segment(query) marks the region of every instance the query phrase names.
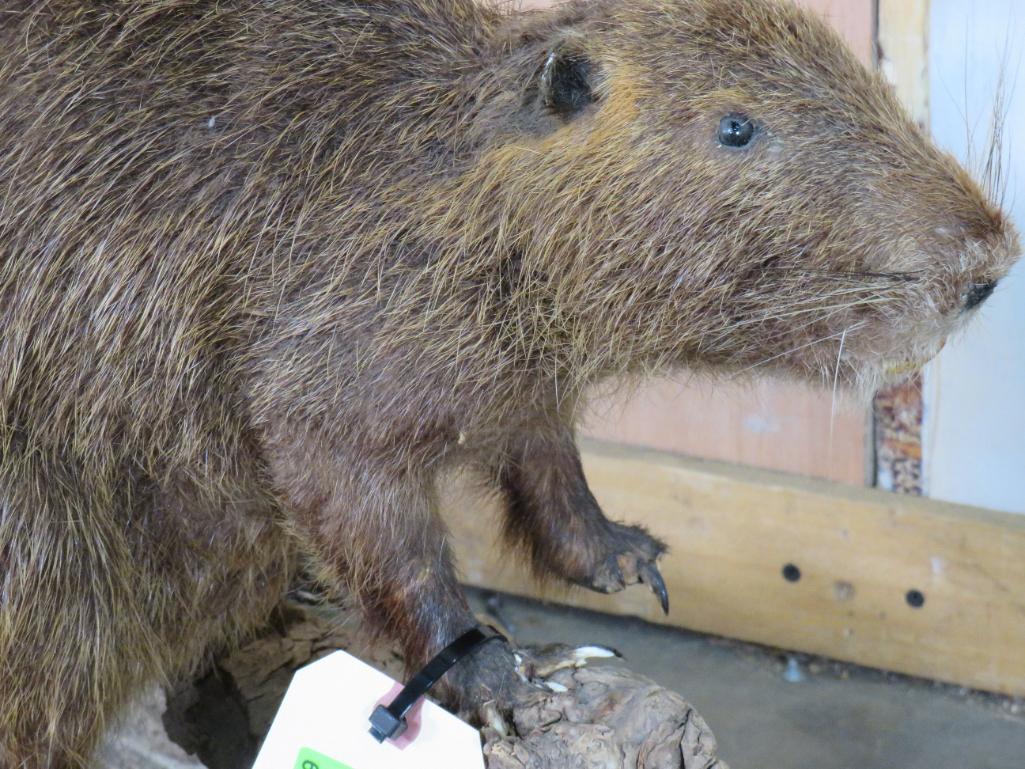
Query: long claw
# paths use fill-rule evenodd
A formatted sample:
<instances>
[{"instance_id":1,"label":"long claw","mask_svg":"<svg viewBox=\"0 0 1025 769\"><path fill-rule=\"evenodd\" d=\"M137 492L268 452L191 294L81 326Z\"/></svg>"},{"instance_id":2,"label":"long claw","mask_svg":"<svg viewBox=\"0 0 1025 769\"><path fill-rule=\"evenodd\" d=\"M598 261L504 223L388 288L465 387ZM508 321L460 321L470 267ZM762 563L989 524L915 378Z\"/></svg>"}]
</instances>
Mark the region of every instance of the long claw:
<instances>
[{"instance_id":1,"label":"long claw","mask_svg":"<svg viewBox=\"0 0 1025 769\"><path fill-rule=\"evenodd\" d=\"M622 654L614 648L600 645L589 645L575 648L572 653L575 667L581 667L587 664L588 659L615 658L622 658Z\"/></svg>"},{"instance_id":2,"label":"long claw","mask_svg":"<svg viewBox=\"0 0 1025 769\"><path fill-rule=\"evenodd\" d=\"M669 595L664 580L656 566L650 563L642 563L638 570L638 575L641 581L649 586L658 598L664 614L668 615L669 611Z\"/></svg>"},{"instance_id":3,"label":"long claw","mask_svg":"<svg viewBox=\"0 0 1025 769\"><path fill-rule=\"evenodd\" d=\"M547 679L558 671L586 666L591 659L618 658L622 656L617 650L602 645L592 645L573 647L562 644L555 644L534 649L524 658L523 673L527 679L534 681Z\"/></svg>"}]
</instances>

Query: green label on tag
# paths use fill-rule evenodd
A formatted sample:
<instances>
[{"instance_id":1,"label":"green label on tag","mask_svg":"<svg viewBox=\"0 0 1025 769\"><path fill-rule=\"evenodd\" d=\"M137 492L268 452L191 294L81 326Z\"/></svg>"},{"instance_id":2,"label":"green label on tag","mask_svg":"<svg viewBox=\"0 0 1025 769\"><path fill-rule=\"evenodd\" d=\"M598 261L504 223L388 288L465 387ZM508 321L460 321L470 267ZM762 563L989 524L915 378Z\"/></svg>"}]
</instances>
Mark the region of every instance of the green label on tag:
<instances>
[{"instance_id":1,"label":"green label on tag","mask_svg":"<svg viewBox=\"0 0 1025 769\"><path fill-rule=\"evenodd\" d=\"M330 758L309 748L304 747L300 750L295 764L294 769L353 769L348 765Z\"/></svg>"}]
</instances>

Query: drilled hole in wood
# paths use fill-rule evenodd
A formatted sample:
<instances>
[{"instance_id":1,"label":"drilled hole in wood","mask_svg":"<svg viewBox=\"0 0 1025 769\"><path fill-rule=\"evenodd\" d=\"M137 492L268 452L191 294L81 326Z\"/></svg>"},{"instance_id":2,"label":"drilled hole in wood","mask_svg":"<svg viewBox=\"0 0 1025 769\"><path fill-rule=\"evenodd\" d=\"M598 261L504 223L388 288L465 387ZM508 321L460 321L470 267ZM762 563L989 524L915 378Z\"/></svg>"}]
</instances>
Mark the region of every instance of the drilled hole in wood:
<instances>
[{"instance_id":1,"label":"drilled hole in wood","mask_svg":"<svg viewBox=\"0 0 1025 769\"><path fill-rule=\"evenodd\" d=\"M802 578L801 570L795 564L789 563L783 567L782 574L785 580L792 583L796 583Z\"/></svg>"},{"instance_id":2,"label":"drilled hole in wood","mask_svg":"<svg viewBox=\"0 0 1025 769\"><path fill-rule=\"evenodd\" d=\"M920 590L912 589L907 592L905 597L907 604L913 608L921 608L925 602L925 596Z\"/></svg>"}]
</instances>

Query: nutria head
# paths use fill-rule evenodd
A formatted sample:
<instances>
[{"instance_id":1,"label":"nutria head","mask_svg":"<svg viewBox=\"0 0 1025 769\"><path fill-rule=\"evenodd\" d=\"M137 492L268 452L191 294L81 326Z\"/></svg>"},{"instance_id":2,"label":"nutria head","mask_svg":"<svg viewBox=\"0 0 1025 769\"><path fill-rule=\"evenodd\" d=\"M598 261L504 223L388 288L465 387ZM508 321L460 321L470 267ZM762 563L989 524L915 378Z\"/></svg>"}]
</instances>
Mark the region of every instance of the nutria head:
<instances>
[{"instance_id":1,"label":"nutria head","mask_svg":"<svg viewBox=\"0 0 1025 769\"><path fill-rule=\"evenodd\" d=\"M493 68L508 84L476 118L489 147L444 199L471 244L494 243L507 261L515 254L515 289L542 318L549 338L560 334L584 367L613 371L661 365L729 371L763 367L803 378L828 379L870 390L930 359L991 292L1019 254L1018 240L1006 217L952 157L938 150L902 109L889 85L856 60L839 37L814 15L773 0L600 0L509 21L500 33Z\"/></svg>"}]
</instances>

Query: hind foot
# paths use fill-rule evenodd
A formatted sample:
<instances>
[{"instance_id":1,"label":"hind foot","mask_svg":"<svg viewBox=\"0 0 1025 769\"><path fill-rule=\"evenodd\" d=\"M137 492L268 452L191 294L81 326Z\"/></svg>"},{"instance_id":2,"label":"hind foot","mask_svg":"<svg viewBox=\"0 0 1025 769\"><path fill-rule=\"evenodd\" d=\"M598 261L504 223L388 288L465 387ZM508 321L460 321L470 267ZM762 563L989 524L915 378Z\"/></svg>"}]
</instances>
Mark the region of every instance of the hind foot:
<instances>
[{"instance_id":1,"label":"hind foot","mask_svg":"<svg viewBox=\"0 0 1025 769\"><path fill-rule=\"evenodd\" d=\"M463 718L478 726L491 727L501 731L503 721L518 707L524 706L539 698L543 691L531 683L523 668L523 654L498 639L483 644L468 657L460 661L445 677L442 699Z\"/></svg>"},{"instance_id":2,"label":"hind foot","mask_svg":"<svg viewBox=\"0 0 1025 769\"><path fill-rule=\"evenodd\" d=\"M483 729L486 735L508 736L516 733L514 723L516 713L538 706L554 692L564 691L560 684L547 680L559 670L585 667L591 659L620 657L615 650L599 645L576 647L560 644L527 648L513 648L506 644L492 641L480 648L450 672L446 688L450 704L457 708L460 716Z\"/></svg>"}]
</instances>

